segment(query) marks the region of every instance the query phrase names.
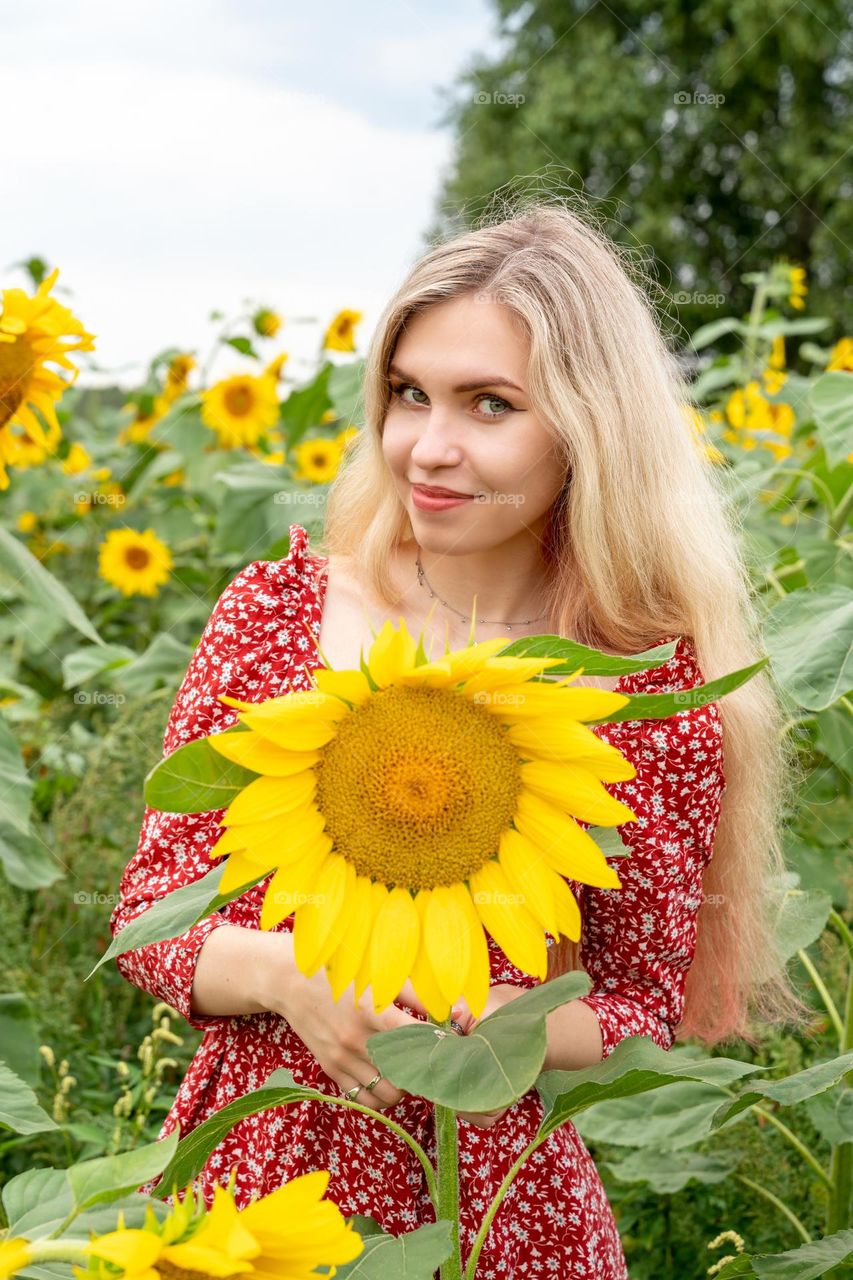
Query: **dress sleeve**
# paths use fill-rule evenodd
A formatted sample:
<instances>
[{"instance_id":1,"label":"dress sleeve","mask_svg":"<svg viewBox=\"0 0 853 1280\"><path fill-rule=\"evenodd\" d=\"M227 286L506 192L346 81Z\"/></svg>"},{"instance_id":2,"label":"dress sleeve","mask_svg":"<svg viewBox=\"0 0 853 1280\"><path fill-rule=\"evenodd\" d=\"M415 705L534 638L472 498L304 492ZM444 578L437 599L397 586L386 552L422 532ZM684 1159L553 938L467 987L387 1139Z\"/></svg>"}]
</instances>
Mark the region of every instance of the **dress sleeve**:
<instances>
[{"instance_id":1,"label":"dress sleeve","mask_svg":"<svg viewBox=\"0 0 853 1280\"><path fill-rule=\"evenodd\" d=\"M711 859L725 781L723 769L723 725L717 702L689 709L662 720L623 721L595 727L600 737L618 747L636 765L636 778L607 786L611 793L631 807L639 819L616 828L629 853L611 861L621 879L621 889L605 889L582 885L583 919L580 959L594 986L581 1000L598 1015L605 1058L625 1036L648 1035L665 1050L671 1048L683 1012L685 981L695 952L698 913L703 901L702 873ZM673 657L659 668L622 679L619 690L626 693L671 692L705 683L690 638L681 637Z\"/></svg>"},{"instance_id":2,"label":"dress sleeve","mask_svg":"<svg viewBox=\"0 0 853 1280\"><path fill-rule=\"evenodd\" d=\"M222 593L208 621L171 709L163 741L164 756L193 740L225 729L237 720L237 711L218 701L223 693L254 702L274 695L288 670L286 655L294 653L290 627L305 640L290 580L294 567L292 555L282 562L255 562L242 571ZM145 807L137 850L121 877L118 902L109 921L113 936L160 898L208 873L214 865L206 855L221 833L219 824L224 808L196 814L173 814ZM190 1012L190 998L196 963L201 946L212 931L229 923L251 924L259 912L263 883L175 938L146 945L116 956L117 968L128 981L177 1010L193 1028L203 1030L222 1020L219 1016L193 1016Z\"/></svg>"}]
</instances>

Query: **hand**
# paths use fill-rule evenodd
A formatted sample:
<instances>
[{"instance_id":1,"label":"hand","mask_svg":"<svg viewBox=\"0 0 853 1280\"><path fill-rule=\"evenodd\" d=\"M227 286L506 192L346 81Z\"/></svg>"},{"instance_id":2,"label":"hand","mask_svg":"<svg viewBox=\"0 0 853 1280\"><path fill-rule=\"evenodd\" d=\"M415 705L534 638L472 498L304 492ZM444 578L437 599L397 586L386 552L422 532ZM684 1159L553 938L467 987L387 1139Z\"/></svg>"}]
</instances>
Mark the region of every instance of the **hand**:
<instances>
[{"instance_id":1,"label":"hand","mask_svg":"<svg viewBox=\"0 0 853 1280\"><path fill-rule=\"evenodd\" d=\"M525 989L511 984L495 984L490 989L485 1008L479 1018L474 1017L464 997L459 999L451 1010L451 1017L460 1023L463 1029L462 1034L468 1035L480 1022L498 1009L524 993ZM457 1112L457 1117L482 1128L490 1128L508 1111L508 1106L489 1112ZM409 1007L427 1013L413 989L410 982L406 983L398 999Z\"/></svg>"},{"instance_id":2,"label":"hand","mask_svg":"<svg viewBox=\"0 0 853 1280\"><path fill-rule=\"evenodd\" d=\"M353 983L344 991L338 1001L333 1000L328 978L323 966L310 979L296 969L292 954L292 935L280 934L283 949L275 955L278 962L265 974L266 1006L286 1019L325 1072L338 1086L342 1094L359 1083L362 1087L352 1100L380 1111L397 1105L406 1094L383 1076L370 1091L366 1087L378 1073L366 1050L366 1042L373 1034L418 1022L415 1018L392 1005L379 1014L375 1014L370 987L355 1003Z\"/></svg>"}]
</instances>

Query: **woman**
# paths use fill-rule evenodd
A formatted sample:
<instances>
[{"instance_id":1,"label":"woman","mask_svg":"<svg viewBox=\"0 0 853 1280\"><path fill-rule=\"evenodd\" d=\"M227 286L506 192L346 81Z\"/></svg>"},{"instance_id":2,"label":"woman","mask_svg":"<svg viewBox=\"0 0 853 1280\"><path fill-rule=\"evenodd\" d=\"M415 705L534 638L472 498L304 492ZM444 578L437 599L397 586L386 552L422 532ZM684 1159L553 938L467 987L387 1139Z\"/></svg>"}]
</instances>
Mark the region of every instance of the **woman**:
<instances>
[{"instance_id":1,"label":"woman","mask_svg":"<svg viewBox=\"0 0 853 1280\"><path fill-rule=\"evenodd\" d=\"M755 660L754 619L736 543L713 472L684 415L687 398L645 295L610 242L563 206L539 204L433 248L412 270L382 315L369 347L364 384L364 426L331 491L323 547L310 551L305 528L294 522L284 560L250 563L222 594L195 652L166 727L164 752L235 723L220 694L254 702L308 686L318 666L355 667L385 616L399 617L435 651L467 644L474 611L476 640L550 632L623 655L674 640L673 655L655 668L619 679L578 680L629 693L686 689ZM642 1034L668 1050L677 1032L713 1043L735 1034L755 1039L746 1017L751 994L760 1019L781 1022L798 1011L783 971L768 961L761 910L766 876L782 867L776 823L789 773L772 692L762 675L724 700L659 721L620 722L594 730L633 760L637 777L612 788L639 816L619 830L631 856L618 860L621 890L570 884L583 912L582 943L551 946L549 976L582 964L592 979L591 991L549 1015L546 1068L576 1069L602 1060L624 1036ZM258 929L265 881L181 936L121 955L120 972L206 1032L161 1131L188 1130L283 1066L301 1082L381 1108L432 1149L432 1106L377 1075L364 1047L370 1034L426 1016L408 982L392 1007L376 1017L369 999L332 1001L324 971L307 980L293 965L292 914L270 933ZM270 1111L240 1122L213 1153L198 1181L207 1198L236 1165L238 1204L310 1169L330 1169L329 1195L346 1214L367 1213L396 1235L433 1219L419 1164L387 1128L352 1111L312 1101ZM491 1226L477 1277L542 1275L620 1280L628 1274L616 1224L594 1164L574 1126L566 1124L525 1165ZM116 932L162 895L204 874L222 811L182 817L148 810L111 925ZM532 1090L504 1111L460 1119L462 1249L466 1258L486 1206L515 1156L535 1133L543 1107ZM537 982L512 966L491 937L490 1012ZM475 1022L462 1002L453 1011L460 1033Z\"/></svg>"}]
</instances>

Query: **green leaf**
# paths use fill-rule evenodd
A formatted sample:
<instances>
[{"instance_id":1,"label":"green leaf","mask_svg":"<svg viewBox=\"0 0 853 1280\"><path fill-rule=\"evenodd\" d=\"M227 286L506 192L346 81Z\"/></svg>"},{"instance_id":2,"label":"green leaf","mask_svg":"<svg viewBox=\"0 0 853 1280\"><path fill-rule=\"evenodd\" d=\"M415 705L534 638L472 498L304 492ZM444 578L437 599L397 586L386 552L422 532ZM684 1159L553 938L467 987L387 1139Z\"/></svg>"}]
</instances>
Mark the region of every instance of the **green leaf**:
<instances>
[{"instance_id":1,"label":"green leaf","mask_svg":"<svg viewBox=\"0 0 853 1280\"><path fill-rule=\"evenodd\" d=\"M149 806L169 813L196 813L226 808L241 790L258 777L256 773L230 761L212 748L206 738L201 738L178 748L155 765L146 777L144 785L144 799Z\"/></svg>"},{"instance_id":2,"label":"green leaf","mask_svg":"<svg viewBox=\"0 0 853 1280\"><path fill-rule=\"evenodd\" d=\"M853 377L849 372L831 371L820 376L811 387L811 402L820 439L830 467L836 467L847 460L853 439Z\"/></svg>"},{"instance_id":3,"label":"green leaf","mask_svg":"<svg viewBox=\"0 0 853 1280\"><path fill-rule=\"evenodd\" d=\"M193 652L192 647L179 641L166 632L156 636L146 650L131 661L115 669L112 675L112 685L131 697L148 693L161 686L171 687L178 684L185 671Z\"/></svg>"},{"instance_id":4,"label":"green leaf","mask_svg":"<svg viewBox=\"0 0 853 1280\"><path fill-rule=\"evenodd\" d=\"M725 317L702 326L692 335L690 342L694 350L698 351L710 345L729 333L742 333L745 327L742 322L733 317Z\"/></svg>"},{"instance_id":5,"label":"green leaf","mask_svg":"<svg viewBox=\"0 0 853 1280\"><path fill-rule=\"evenodd\" d=\"M279 468L253 461L218 470L214 477L222 487L222 496L218 504L216 531L212 550L214 555L219 556L232 554L244 557L246 548L251 547L253 558L262 557L273 542L287 531L288 505L282 500L288 496Z\"/></svg>"},{"instance_id":6,"label":"green leaf","mask_svg":"<svg viewBox=\"0 0 853 1280\"><path fill-rule=\"evenodd\" d=\"M0 822L0 863L9 882L19 888L30 890L46 887L64 877L65 872L52 858L49 851L35 832L24 834Z\"/></svg>"},{"instance_id":7,"label":"green leaf","mask_svg":"<svg viewBox=\"0 0 853 1280\"><path fill-rule=\"evenodd\" d=\"M744 684L768 664L769 659L765 657L752 665L739 669L708 683L671 693L662 693L627 695L630 699L626 706L610 714L606 720L585 722L589 724L664 718L692 708L705 706Z\"/></svg>"},{"instance_id":8,"label":"green leaf","mask_svg":"<svg viewBox=\"0 0 853 1280\"><path fill-rule=\"evenodd\" d=\"M224 344L230 346L241 354L251 357L255 359L260 359L257 353L254 349L251 342L247 337L237 336L224 339Z\"/></svg>"},{"instance_id":9,"label":"green leaf","mask_svg":"<svg viewBox=\"0 0 853 1280\"><path fill-rule=\"evenodd\" d=\"M377 1068L399 1088L456 1110L487 1111L515 1102L533 1087L542 1067L547 1046L545 1017L550 1011L589 991L590 979L584 972L570 972L526 991L481 1021L469 1035L460 1036L428 1023L405 1026L371 1036L367 1042L368 1053Z\"/></svg>"},{"instance_id":10,"label":"green leaf","mask_svg":"<svg viewBox=\"0 0 853 1280\"><path fill-rule=\"evenodd\" d=\"M100 1203L107 1203L133 1191L140 1185L160 1174L173 1158L180 1136L178 1126L168 1136L159 1141L116 1155L102 1157L73 1165L66 1171L74 1208L81 1211Z\"/></svg>"},{"instance_id":11,"label":"green leaf","mask_svg":"<svg viewBox=\"0 0 853 1280\"><path fill-rule=\"evenodd\" d=\"M362 395L365 360L360 359L347 364L336 365L332 368L328 382L328 392L331 402L331 406L341 421L338 429L343 430L350 426L359 426L363 420L363 400Z\"/></svg>"},{"instance_id":12,"label":"green leaf","mask_svg":"<svg viewBox=\"0 0 853 1280\"><path fill-rule=\"evenodd\" d=\"M835 1266L848 1261L853 1255L853 1229L848 1228L825 1237L803 1244L796 1249L773 1255L743 1255L734 1262L729 1264L718 1273L718 1280L731 1280L735 1277L754 1275L760 1280L816 1280L825 1275Z\"/></svg>"},{"instance_id":13,"label":"green leaf","mask_svg":"<svg viewBox=\"0 0 853 1280\"><path fill-rule=\"evenodd\" d=\"M624 1098L662 1088L676 1081L696 1080L702 1083L723 1086L734 1080L766 1068L728 1058L675 1058L645 1036L631 1036L621 1040L606 1058L590 1067L574 1071L547 1071L540 1076L536 1085L546 1109L538 1134L547 1136L563 1123L595 1104L613 1098Z\"/></svg>"},{"instance_id":14,"label":"green leaf","mask_svg":"<svg viewBox=\"0 0 853 1280\"><path fill-rule=\"evenodd\" d=\"M847 1142L853 1142L853 1090L840 1084L806 1101L804 1108L812 1122L825 1140L832 1146Z\"/></svg>"},{"instance_id":15,"label":"green leaf","mask_svg":"<svg viewBox=\"0 0 853 1280\"><path fill-rule=\"evenodd\" d=\"M309 384L302 388L292 391L286 400L281 405L280 418L286 434L286 447L289 449L299 442L310 428L320 426L325 412L333 406L329 391L329 384L333 366L330 361L326 361Z\"/></svg>"},{"instance_id":16,"label":"green leaf","mask_svg":"<svg viewBox=\"0 0 853 1280\"><path fill-rule=\"evenodd\" d=\"M22 992L0 993L0 1043L6 1065L18 1076L33 1088L38 1084L40 1070L38 1025L33 1008L27 996Z\"/></svg>"},{"instance_id":17,"label":"green leaf","mask_svg":"<svg viewBox=\"0 0 853 1280\"><path fill-rule=\"evenodd\" d=\"M647 1183L657 1195L674 1194L690 1184L711 1185L719 1183L727 1179L739 1163L739 1156L729 1154L704 1154L692 1151L665 1151L646 1148L634 1152L623 1159L607 1161L606 1166L620 1181L628 1183Z\"/></svg>"},{"instance_id":18,"label":"green leaf","mask_svg":"<svg viewBox=\"0 0 853 1280\"><path fill-rule=\"evenodd\" d=\"M770 657L775 678L797 705L808 710L821 711L832 705L853 688L853 589L846 585L834 584L818 589L804 589L793 591L771 608L764 623L764 642Z\"/></svg>"},{"instance_id":19,"label":"green leaf","mask_svg":"<svg viewBox=\"0 0 853 1280\"><path fill-rule=\"evenodd\" d=\"M8 1220L10 1235L31 1240L42 1240L54 1234L71 1212L74 1204L67 1171L62 1169L31 1169L11 1178L2 1190L2 1203ZM161 1220L168 1212L168 1206L136 1192L130 1195L82 1213L65 1229L64 1238L88 1240L90 1231L102 1234L115 1229L119 1210L124 1213L126 1225L131 1228L142 1226L148 1205Z\"/></svg>"},{"instance_id":20,"label":"green leaf","mask_svg":"<svg viewBox=\"0 0 853 1280\"><path fill-rule=\"evenodd\" d=\"M0 1060L0 1124L20 1134L27 1134L55 1130L59 1127L40 1106L33 1090L4 1061Z\"/></svg>"},{"instance_id":21,"label":"green leaf","mask_svg":"<svg viewBox=\"0 0 853 1280\"><path fill-rule=\"evenodd\" d=\"M133 659L135 655L133 650L123 645L103 644L80 648L69 653L62 659L63 688L67 689L80 686L101 673L113 667L122 665Z\"/></svg>"},{"instance_id":22,"label":"green leaf","mask_svg":"<svg viewBox=\"0 0 853 1280\"><path fill-rule=\"evenodd\" d=\"M675 640L631 656L624 657L604 653L599 650L559 636L546 634L537 636L519 637L500 650L498 656L554 657L562 659L561 664L548 669L548 676L572 675L579 667L583 667L583 675L626 675L659 667L674 656L677 644Z\"/></svg>"},{"instance_id":23,"label":"green leaf","mask_svg":"<svg viewBox=\"0 0 853 1280\"><path fill-rule=\"evenodd\" d=\"M832 900L829 894L821 890L805 890L797 888L785 888L778 903L773 936L778 955L783 962L790 960L799 950L807 948L821 935L826 925L832 905Z\"/></svg>"},{"instance_id":24,"label":"green leaf","mask_svg":"<svg viewBox=\"0 0 853 1280\"><path fill-rule=\"evenodd\" d=\"M848 1072L853 1071L853 1050L826 1062L815 1065L781 1080L761 1081L749 1085L733 1100L729 1099L721 1105L712 1122L712 1129L717 1129L733 1117L758 1102L768 1098L784 1106L791 1106L822 1093L836 1084Z\"/></svg>"},{"instance_id":25,"label":"green leaf","mask_svg":"<svg viewBox=\"0 0 853 1280\"><path fill-rule=\"evenodd\" d=\"M33 784L28 774L16 739L4 717L0 714L0 827L14 830L25 836L30 833L31 796Z\"/></svg>"},{"instance_id":26,"label":"green leaf","mask_svg":"<svg viewBox=\"0 0 853 1280\"><path fill-rule=\"evenodd\" d=\"M425 1280L431 1280L442 1263L449 1257L452 1250L451 1223L442 1219L435 1223L426 1224L402 1236L378 1235L372 1232L364 1238L365 1251L353 1262L337 1268L335 1274L338 1280Z\"/></svg>"},{"instance_id":27,"label":"green leaf","mask_svg":"<svg viewBox=\"0 0 853 1280\"><path fill-rule=\"evenodd\" d=\"M94 643L102 645L104 641L76 600L63 584L50 573L22 542L0 526L0 570L4 569L12 580L12 588L22 587L20 594L51 617L59 617Z\"/></svg>"},{"instance_id":28,"label":"green leaf","mask_svg":"<svg viewBox=\"0 0 853 1280\"><path fill-rule=\"evenodd\" d=\"M185 1187L204 1166L209 1155L240 1120L269 1108L308 1099L329 1101L329 1096L315 1089L297 1085L291 1073L282 1068L274 1071L262 1086L229 1103L193 1129L179 1144L172 1160L165 1170L152 1195L160 1199L171 1194L174 1187Z\"/></svg>"},{"instance_id":29,"label":"green leaf","mask_svg":"<svg viewBox=\"0 0 853 1280\"><path fill-rule=\"evenodd\" d=\"M592 826L587 829L587 833L596 843L606 858L630 856L631 850L624 844L617 828L605 828Z\"/></svg>"},{"instance_id":30,"label":"green leaf","mask_svg":"<svg viewBox=\"0 0 853 1280\"><path fill-rule=\"evenodd\" d=\"M606 1100L592 1106L574 1119L574 1124L585 1141L610 1143L616 1146L644 1148L646 1144L657 1149L672 1152L691 1147L709 1134L713 1117L719 1108L722 1096L718 1087L700 1081L676 1081L652 1093Z\"/></svg>"}]
</instances>

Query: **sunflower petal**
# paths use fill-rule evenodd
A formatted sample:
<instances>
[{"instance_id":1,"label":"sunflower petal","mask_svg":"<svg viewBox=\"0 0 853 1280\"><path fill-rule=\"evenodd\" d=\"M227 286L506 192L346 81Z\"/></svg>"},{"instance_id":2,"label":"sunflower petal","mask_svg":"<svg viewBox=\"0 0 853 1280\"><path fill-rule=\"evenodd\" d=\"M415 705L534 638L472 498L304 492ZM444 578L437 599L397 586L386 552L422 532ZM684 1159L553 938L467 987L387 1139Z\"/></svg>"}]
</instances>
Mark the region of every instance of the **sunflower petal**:
<instances>
[{"instance_id":1,"label":"sunflower petal","mask_svg":"<svg viewBox=\"0 0 853 1280\"><path fill-rule=\"evenodd\" d=\"M507 878L505 873L497 862L491 860L472 876L470 881L473 900L483 924L511 962L526 973L537 976L543 981L547 975L548 958L543 929L523 904L518 901L519 895Z\"/></svg>"},{"instance_id":2,"label":"sunflower petal","mask_svg":"<svg viewBox=\"0 0 853 1280\"><path fill-rule=\"evenodd\" d=\"M310 900L297 904L294 926L294 955L297 966L303 974L310 977L325 961L329 947L341 939L336 933L336 925L345 906L347 888L354 885L354 868L341 855L333 853L327 857L317 878L313 893L306 895Z\"/></svg>"},{"instance_id":3,"label":"sunflower petal","mask_svg":"<svg viewBox=\"0 0 853 1280\"><path fill-rule=\"evenodd\" d=\"M207 741L212 748L227 759L259 774L280 777L296 774L315 765L321 758L319 751L305 752L290 751L253 732L224 732L209 735Z\"/></svg>"},{"instance_id":4,"label":"sunflower petal","mask_svg":"<svg viewBox=\"0 0 853 1280\"><path fill-rule=\"evenodd\" d=\"M599 887L621 887L621 882L616 871L607 861L603 852L594 839L569 816L531 791L523 790L517 799L514 823L517 829L538 847L543 856L558 873L575 881Z\"/></svg>"},{"instance_id":5,"label":"sunflower petal","mask_svg":"<svg viewBox=\"0 0 853 1280\"><path fill-rule=\"evenodd\" d=\"M498 859L501 867L515 891L520 894L525 905L533 917L552 935L558 930L554 893L554 885L558 880L556 873L552 871L536 846L513 828L507 828L501 837Z\"/></svg>"},{"instance_id":6,"label":"sunflower petal","mask_svg":"<svg viewBox=\"0 0 853 1280\"><path fill-rule=\"evenodd\" d=\"M338 945L327 961L326 968L334 1000L338 1001L345 990L352 983L363 961L366 948L372 932L374 920L374 900L371 883L366 877L357 876L350 901L347 906L348 927Z\"/></svg>"},{"instance_id":7,"label":"sunflower petal","mask_svg":"<svg viewBox=\"0 0 853 1280\"><path fill-rule=\"evenodd\" d=\"M374 1011L378 1013L388 1007L399 994L404 983L408 977L418 949L420 930L420 923L413 899L408 889L396 885L391 891L377 912L369 947Z\"/></svg>"},{"instance_id":8,"label":"sunflower petal","mask_svg":"<svg viewBox=\"0 0 853 1280\"><path fill-rule=\"evenodd\" d=\"M223 818L223 823L230 826L246 823L255 823L273 818L280 819L284 815L307 804L314 796L316 788L316 775L311 769L294 776L284 778L260 776L242 789L228 807Z\"/></svg>"},{"instance_id":9,"label":"sunflower petal","mask_svg":"<svg viewBox=\"0 0 853 1280\"><path fill-rule=\"evenodd\" d=\"M418 951L411 967L410 977L416 993L432 1018L440 1022L445 1021L450 1014L450 1003L442 994L429 961L425 922L427 907L432 891L427 888L419 891L415 901L421 925L420 942Z\"/></svg>"},{"instance_id":10,"label":"sunflower petal","mask_svg":"<svg viewBox=\"0 0 853 1280\"><path fill-rule=\"evenodd\" d=\"M524 762L519 768L523 785L544 799L567 810L580 820L603 826L616 826L630 820L637 820L637 815L626 805L609 794L590 770L581 765L566 763L557 764L549 761Z\"/></svg>"},{"instance_id":11,"label":"sunflower petal","mask_svg":"<svg viewBox=\"0 0 853 1280\"><path fill-rule=\"evenodd\" d=\"M326 694L333 695L354 705L362 705L371 695L370 684L361 670L344 670L338 671L325 668L318 668L312 674L318 688Z\"/></svg>"},{"instance_id":12,"label":"sunflower petal","mask_svg":"<svg viewBox=\"0 0 853 1280\"><path fill-rule=\"evenodd\" d=\"M322 868L329 855L321 849L313 849L295 864L278 867L266 891L261 909L260 928L266 930L273 928L284 919L295 912L297 906L304 903L310 893L314 891Z\"/></svg>"},{"instance_id":13,"label":"sunflower petal","mask_svg":"<svg viewBox=\"0 0 853 1280\"><path fill-rule=\"evenodd\" d=\"M427 952L431 968L443 997L451 1003L460 995L460 985L467 974L471 964L471 949L469 933L469 921L454 887L440 885L433 888L427 903L424 924L426 932ZM467 890L462 886L463 892L467 894Z\"/></svg>"},{"instance_id":14,"label":"sunflower petal","mask_svg":"<svg viewBox=\"0 0 853 1280\"><path fill-rule=\"evenodd\" d=\"M367 662L371 677L380 688L386 687L394 682L400 675L413 669L415 664L416 646L401 616L399 629L394 629L390 619L386 619L371 646Z\"/></svg>"}]
</instances>

